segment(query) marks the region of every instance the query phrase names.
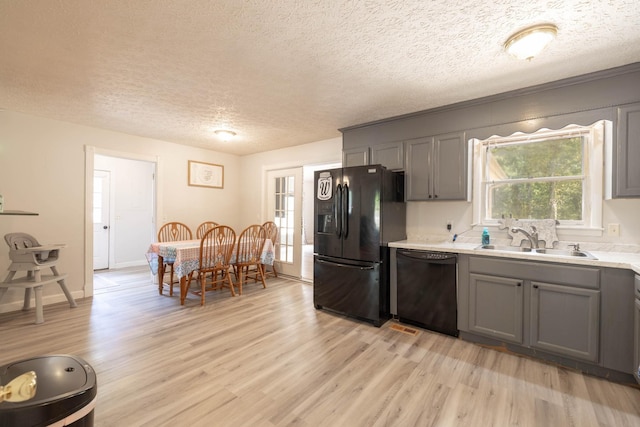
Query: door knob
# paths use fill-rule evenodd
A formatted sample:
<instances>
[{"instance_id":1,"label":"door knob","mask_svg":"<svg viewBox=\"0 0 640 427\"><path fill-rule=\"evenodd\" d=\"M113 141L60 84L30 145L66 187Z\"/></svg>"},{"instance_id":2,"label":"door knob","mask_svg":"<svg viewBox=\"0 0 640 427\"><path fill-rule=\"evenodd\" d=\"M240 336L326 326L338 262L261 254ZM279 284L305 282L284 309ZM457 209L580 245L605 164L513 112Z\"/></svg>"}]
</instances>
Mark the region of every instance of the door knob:
<instances>
[{"instance_id":1,"label":"door knob","mask_svg":"<svg viewBox=\"0 0 640 427\"><path fill-rule=\"evenodd\" d=\"M106 229L104 230L108 229L108 226L104 225L106 226L103 226L103 229Z\"/></svg>"}]
</instances>

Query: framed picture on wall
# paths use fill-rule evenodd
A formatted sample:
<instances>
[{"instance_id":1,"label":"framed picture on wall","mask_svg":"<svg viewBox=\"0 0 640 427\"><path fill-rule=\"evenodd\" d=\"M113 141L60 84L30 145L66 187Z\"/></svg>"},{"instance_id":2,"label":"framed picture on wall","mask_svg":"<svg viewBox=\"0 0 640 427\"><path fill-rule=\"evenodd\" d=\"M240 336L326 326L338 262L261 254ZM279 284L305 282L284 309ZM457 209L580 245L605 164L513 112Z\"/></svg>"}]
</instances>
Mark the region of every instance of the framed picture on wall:
<instances>
[{"instance_id":1,"label":"framed picture on wall","mask_svg":"<svg viewBox=\"0 0 640 427\"><path fill-rule=\"evenodd\" d=\"M224 166L222 165L194 161L188 160L188 186L196 186L214 188L223 188L224 184Z\"/></svg>"}]
</instances>

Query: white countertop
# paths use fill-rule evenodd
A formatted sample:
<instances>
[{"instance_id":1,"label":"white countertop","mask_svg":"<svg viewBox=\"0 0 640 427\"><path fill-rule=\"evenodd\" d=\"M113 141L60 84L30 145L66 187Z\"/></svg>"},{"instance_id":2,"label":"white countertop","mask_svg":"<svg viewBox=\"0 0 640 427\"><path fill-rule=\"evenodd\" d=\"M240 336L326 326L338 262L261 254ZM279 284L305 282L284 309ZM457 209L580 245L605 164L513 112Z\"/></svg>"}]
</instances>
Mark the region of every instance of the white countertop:
<instances>
[{"instance_id":1,"label":"white countertop","mask_svg":"<svg viewBox=\"0 0 640 427\"><path fill-rule=\"evenodd\" d=\"M476 244L450 241L445 242L408 240L389 242L389 247L443 252L447 252L518 259L523 259L544 262L562 263L615 268L623 268L633 270L636 274L640 274L640 253L635 253L593 251L589 250L588 252L598 259L597 260L576 257L536 254L524 252L478 249L479 243Z\"/></svg>"}]
</instances>

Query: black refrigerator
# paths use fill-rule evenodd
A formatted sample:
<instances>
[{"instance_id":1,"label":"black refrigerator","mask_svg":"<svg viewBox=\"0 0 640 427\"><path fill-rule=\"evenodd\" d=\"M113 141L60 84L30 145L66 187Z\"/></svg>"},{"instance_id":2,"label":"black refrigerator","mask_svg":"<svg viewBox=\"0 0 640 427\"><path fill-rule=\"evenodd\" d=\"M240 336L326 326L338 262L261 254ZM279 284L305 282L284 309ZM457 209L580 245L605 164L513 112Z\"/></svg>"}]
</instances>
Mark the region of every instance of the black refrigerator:
<instances>
[{"instance_id":1,"label":"black refrigerator","mask_svg":"<svg viewBox=\"0 0 640 427\"><path fill-rule=\"evenodd\" d=\"M315 172L314 245L314 304L317 309L328 309L371 322L378 327L390 317L389 287L390 257L388 242L406 239L406 205L404 201L404 173L390 171L380 165L370 165L327 170Z\"/></svg>"}]
</instances>

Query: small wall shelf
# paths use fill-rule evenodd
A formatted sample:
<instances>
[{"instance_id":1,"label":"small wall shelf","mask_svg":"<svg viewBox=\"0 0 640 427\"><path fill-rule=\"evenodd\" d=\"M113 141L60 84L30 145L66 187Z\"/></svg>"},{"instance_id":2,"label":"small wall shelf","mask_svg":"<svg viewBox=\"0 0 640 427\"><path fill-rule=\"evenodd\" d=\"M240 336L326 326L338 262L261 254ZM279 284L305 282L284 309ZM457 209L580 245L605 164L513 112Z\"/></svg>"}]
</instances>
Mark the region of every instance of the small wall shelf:
<instances>
[{"instance_id":1,"label":"small wall shelf","mask_svg":"<svg viewBox=\"0 0 640 427\"><path fill-rule=\"evenodd\" d=\"M18 210L5 210L1 212L0 211L0 215L22 215L35 216L40 215L37 213Z\"/></svg>"}]
</instances>

